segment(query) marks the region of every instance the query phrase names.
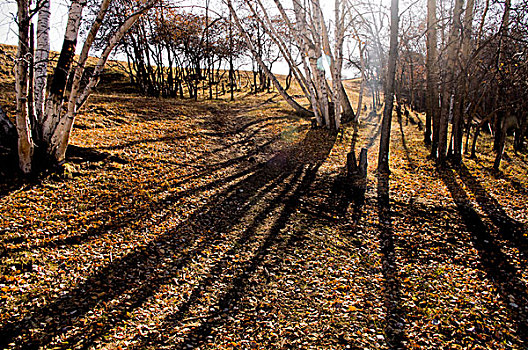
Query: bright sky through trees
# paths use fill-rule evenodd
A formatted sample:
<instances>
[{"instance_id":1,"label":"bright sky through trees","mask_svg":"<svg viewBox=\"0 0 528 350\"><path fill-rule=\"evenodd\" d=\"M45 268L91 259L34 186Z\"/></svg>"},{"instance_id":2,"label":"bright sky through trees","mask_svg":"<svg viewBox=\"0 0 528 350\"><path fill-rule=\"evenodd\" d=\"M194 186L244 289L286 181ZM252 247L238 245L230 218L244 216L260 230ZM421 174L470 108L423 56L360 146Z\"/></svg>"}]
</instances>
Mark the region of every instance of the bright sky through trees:
<instances>
[{"instance_id":1,"label":"bright sky through trees","mask_svg":"<svg viewBox=\"0 0 528 350\"><path fill-rule=\"evenodd\" d=\"M60 51L62 44L67 19L68 9L70 1L66 0L51 0L51 18L50 23L51 27L50 36L50 40L51 50ZM18 28L15 20L17 7L16 2L11 0L0 3L0 43L13 45L17 45L17 32ZM178 1L179 6L186 7L188 11L202 11L202 5L196 1ZM321 4L327 21L332 20L333 16L333 1L322 1ZM272 70L274 73L287 74L288 70L288 65L284 62L280 61L275 63ZM221 13L221 1L217 0L210 1L211 12ZM345 69L343 72L344 79L350 77L358 72ZM124 59L124 57L117 55L117 59ZM246 69L251 69L250 64ZM77 47L78 51L82 47ZM329 67L326 67L328 72Z\"/></svg>"}]
</instances>

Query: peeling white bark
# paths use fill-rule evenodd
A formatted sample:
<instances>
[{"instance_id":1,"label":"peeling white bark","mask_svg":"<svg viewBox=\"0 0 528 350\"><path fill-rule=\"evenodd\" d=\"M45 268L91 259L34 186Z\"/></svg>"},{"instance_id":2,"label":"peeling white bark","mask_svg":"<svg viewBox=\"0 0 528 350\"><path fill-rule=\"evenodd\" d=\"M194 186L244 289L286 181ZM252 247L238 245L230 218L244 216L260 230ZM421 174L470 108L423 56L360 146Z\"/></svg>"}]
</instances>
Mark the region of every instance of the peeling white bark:
<instances>
[{"instance_id":1,"label":"peeling white bark","mask_svg":"<svg viewBox=\"0 0 528 350\"><path fill-rule=\"evenodd\" d=\"M68 75L70 70L72 60L75 53L75 48L83 9L86 4L86 0L72 0L68 16L68 20L64 38L64 41L60 57L56 67L45 108L45 117L43 123L43 129L42 134L44 141L50 145L51 138L59 121L61 108Z\"/></svg>"},{"instance_id":2,"label":"peeling white bark","mask_svg":"<svg viewBox=\"0 0 528 350\"><path fill-rule=\"evenodd\" d=\"M49 23L50 19L50 0L46 0L42 3L42 7L39 12L37 27L37 45L35 53L35 70L34 74L35 108L37 122L39 122L43 119L45 97L47 81L47 72L50 48L49 33L50 27Z\"/></svg>"},{"instance_id":3,"label":"peeling white bark","mask_svg":"<svg viewBox=\"0 0 528 350\"><path fill-rule=\"evenodd\" d=\"M159 0L150 0L136 12L127 18L108 42L107 46L98 60L93 73L87 85L81 94L79 94L80 83L89 51L102 22L102 20L110 3L110 0L104 0L102 4L96 20L92 26L83 48L75 74L68 102L68 109L66 115L61 118L52 136L48 151L52 154L56 161L60 163L64 161L67 148L76 113L78 109L82 106L97 84L101 73L107 61L110 54L125 34L139 18L142 14L154 5Z\"/></svg>"}]
</instances>

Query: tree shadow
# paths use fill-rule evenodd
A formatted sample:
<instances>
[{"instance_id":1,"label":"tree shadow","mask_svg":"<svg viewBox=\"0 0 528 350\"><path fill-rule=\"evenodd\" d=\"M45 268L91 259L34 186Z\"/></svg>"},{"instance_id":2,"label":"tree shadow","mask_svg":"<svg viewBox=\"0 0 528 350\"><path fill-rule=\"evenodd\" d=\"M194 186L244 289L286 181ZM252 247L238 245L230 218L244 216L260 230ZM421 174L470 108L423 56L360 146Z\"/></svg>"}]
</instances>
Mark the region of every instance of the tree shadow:
<instances>
[{"instance_id":1,"label":"tree shadow","mask_svg":"<svg viewBox=\"0 0 528 350\"><path fill-rule=\"evenodd\" d=\"M461 265L465 262L460 260L457 253L457 249L464 249L462 242L451 234L443 234L431 235L431 226L437 227L434 230L440 230L445 233L450 233L453 229L451 221L454 209L448 207L431 205L431 203L417 202L413 200L408 203L395 201L392 202L392 217L398 217L406 222L409 226L418 230L419 236L423 238L418 242L412 239L398 239L399 257L403 259L409 264L429 264L432 260L442 264L449 263ZM431 252L435 252L435 254L428 254Z\"/></svg>"},{"instance_id":2,"label":"tree shadow","mask_svg":"<svg viewBox=\"0 0 528 350\"><path fill-rule=\"evenodd\" d=\"M458 183L452 170L446 169L439 169L439 174L441 179L448 189L457 207L458 212L462 218L466 227L471 235L473 246L477 251L479 256L481 268L486 274L490 282L494 284L499 293L500 297L507 308L512 319L517 324L517 334L524 343L528 342L528 322L525 309L528 305L528 298L526 292L527 286L518 270L509 261L507 256L502 252L500 243L498 243L491 230L484 222L473 206L469 196L465 190ZM466 170L460 170L463 174Z\"/></svg>"},{"instance_id":3,"label":"tree shadow","mask_svg":"<svg viewBox=\"0 0 528 350\"><path fill-rule=\"evenodd\" d=\"M517 180L510 176L505 174L501 171L497 171L490 169L485 169L488 174L496 178L503 179L510 183L513 188L521 195L527 197L528 197L528 188L523 184Z\"/></svg>"},{"instance_id":4,"label":"tree shadow","mask_svg":"<svg viewBox=\"0 0 528 350\"><path fill-rule=\"evenodd\" d=\"M262 167L262 163L251 162L252 158L261 152L265 147L270 147L280 139L280 135L267 140L261 144L256 144L255 148L250 150L243 155L218 162L207 161L208 157L203 156L206 160L200 170L184 175L173 177L171 182L167 184L162 184L150 189L146 195L136 193L136 188L125 190L121 189L119 184L113 184L117 187L110 189L111 197L100 194L92 205L97 207L100 203L115 202L119 203L125 201L129 196L134 196L134 203L123 211L102 213L76 225L64 230L46 234L46 240L39 239L35 242L31 242L30 237L17 237L4 239L2 243L26 243L22 246L16 247L4 247L0 253L2 255L11 254L28 249L57 247L66 245L81 244L108 232L122 229L134 221L146 218L151 215L153 210L160 209L167 206L167 202L171 202L206 191L214 189L225 183L242 178ZM119 157L91 148L82 147L71 145L68 149L68 161L76 164L89 163L100 167L107 163L114 162L122 164L129 162ZM221 172L229 168L236 168L240 169L229 175L188 190L182 190L153 202L149 199L154 195L185 185L194 180L208 178L216 172ZM42 179L37 179L20 189L23 183L18 186L13 186L13 191L19 189L23 191L41 183ZM154 140L156 142L174 141L177 137L171 133L166 137ZM83 227L89 227L89 229L81 233L69 234L69 230L77 232ZM141 205L145 203L150 203L151 210L147 210ZM68 233L67 237L54 239L53 236L62 236ZM40 233L39 238L43 238Z\"/></svg>"},{"instance_id":5,"label":"tree shadow","mask_svg":"<svg viewBox=\"0 0 528 350\"><path fill-rule=\"evenodd\" d=\"M381 132L381 119L380 121L381 114L377 114L374 110L370 112L368 116L365 120L365 122L370 123L376 123L375 129L369 133L369 139L366 148L369 149L374 145L379 138L379 136Z\"/></svg>"},{"instance_id":6,"label":"tree shadow","mask_svg":"<svg viewBox=\"0 0 528 350\"><path fill-rule=\"evenodd\" d=\"M500 237L509 241L515 245L520 251L523 258L524 262L528 262L528 239L524 236L527 232L527 228L523 223L511 218L505 211L497 200L489 194L479 181L473 176L465 165L463 164L456 168L461 179L474 196L479 205L484 211L488 217L499 230Z\"/></svg>"},{"instance_id":7,"label":"tree shadow","mask_svg":"<svg viewBox=\"0 0 528 350\"><path fill-rule=\"evenodd\" d=\"M262 260L271 245L275 244L275 237L298 205L299 196L303 195L312 181L319 166L328 155L335 141L325 130L310 130L303 140L279 152L263 166L244 177L237 178L234 183L210 198L207 204L192 214L175 228L160 235L153 240L140 245L122 257L114 260L101 268L74 287L42 306L32 306L24 314L11 317L0 329L0 346L4 347L13 342L19 347L29 349L50 345L54 338L60 337L64 343L54 345L60 348L71 347L74 343L85 349L116 323L128 318L129 313L147 302L161 287L176 278L182 269L209 249L222 243L234 241L225 235L237 225L247 225L246 219L252 210L260 213L250 222L247 230L238 239L241 246L252 237L253 227L270 214L282 203L284 207L254 257L241 268L241 272L233 280L231 291L222 298L227 301L233 293L243 293L246 278ZM104 314L112 316L105 319L99 317L85 318L92 310L104 307ZM215 267L221 275L223 265L220 261ZM275 194L270 199L264 195L271 193ZM306 174L299 180L302 173Z\"/></svg>"},{"instance_id":8,"label":"tree shadow","mask_svg":"<svg viewBox=\"0 0 528 350\"><path fill-rule=\"evenodd\" d=\"M198 297L203 289L211 289L216 281L221 280L220 285L226 285L219 298L211 307L215 310L203 317L200 326L193 329L180 344L182 348L188 344L198 347L204 344L216 326L223 322L225 317L234 316L237 312L237 307L249 286L249 282L272 248L282 242L278 237L290 217L295 211L299 204L298 199L304 194L315 177L318 165L303 169L304 167L299 168L293 176L289 184L288 192L283 191L266 209L262 214L268 213L279 206L283 206L279 214L269 229L263 241L249 259L245 261L238 267L233 276L223 277L228 269L226 260L219 261L208 273L212 276L202 281L200 285L194 288L191 295L186 302L178 306L178 312L168 316L159 328L164 329L170 329L172 325L181 323L192 307L200 303ZM245 231L239 240L235 243L234 247L244 245L264 219L264 215L259 215ZM147 345L152 346L168 345L151 336L142 340L135 348L141 349ZM226 254L227 259L233 255L238 249L234 248ZM275 257L279 262L281 257Z\"/></svg>"},{"instance_id":9,"label":"tree shadow","mask_svg":"<svg viewBox=\"0 0 528 350\"><path fill-rule=\"evenodd\" d=\"M389 193L389 174L378 173L377 195L380 237L380 244L382 256L382 271L384 278L384 285L383 296L386 312L385 337L390 349L401 349L406 348L405 322L403 306L401 304L402 297L398 273L396 265L396 255L392 227L391 211Z\"/></svg>"},{"instance_id":10,"label":"tree shadow","mask_svg":"<svg viewBox=\"0 0 528 350\"><path fill-rule=\"evenodd\" d=\"M405 134L403 128L402 115L401 106L397 106L396 109L397 115L397 119L399 126L403 148L404 148L406 158L408 163L412 170L416 167L410 155L410 152L406 141Z\"/></svg>"}]
</instances>

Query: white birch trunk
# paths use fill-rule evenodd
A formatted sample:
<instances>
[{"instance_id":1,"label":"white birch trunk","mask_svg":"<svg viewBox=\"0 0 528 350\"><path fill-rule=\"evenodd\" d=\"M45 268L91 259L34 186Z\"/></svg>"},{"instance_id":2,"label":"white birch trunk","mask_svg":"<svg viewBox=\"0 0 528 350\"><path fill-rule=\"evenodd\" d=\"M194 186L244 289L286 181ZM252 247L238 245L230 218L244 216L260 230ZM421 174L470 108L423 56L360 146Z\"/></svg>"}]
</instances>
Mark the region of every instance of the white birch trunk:
<instances>
[{"instance_id":1,"label":"white birch trunk","mask_svg":"<svg viewBox=\"0 0 528 350\"><path fill-rule=\"evenodd\" d=\"M315 88L317 93L316 98L317 103L313 108L318 108L323 117L325 126L330 128L332 124L330 120L327 85L324 71L319 70L317 66L317 62L322 52L320 43L317 40L321 39L315 36L315 43L310 38L310 33L309 29L316 34L321 32L314 26L318 26L318 21L314 20L314 25L310 29L306 19L307 9L300 5L299 0L293 0L293 7L297 22L295 30L300 38L302 42L301 48L304 49L304 53L308 60Z\"/></svg>"},{"instance_id":2,"label":"white birch trunk","mask_svg":"<svg viewBox=\"0 0 528 350\"><path fill-rule=\"evenodd\" d=\"M317 94L316 84L314 81L310 72L309 60L307 54L304 50L305 47L304 40L301 39L287 15L282 5L279 0L274 0L276 6L280 13L282 18L286 24L291 34L295 40L299 48L302 59L303 68L306 73L306 77L308 88L310 92L310 97L312 108L316 121L319 126L323 125L322 117L319 111L322 110L319 105Z\"/></svg>"},{"instance_id":3,"label":"white birch trunk","mask_svg":"<svg viewBox=\"0 0 528 350\"><path fill-rule=\"evenodd\" d=\"M365 48L361 46L361 40L358 35L359 56L360 60L361 78L359 94L358 101L358 105L356 113L355 122L359 122L360 115L361 115L362 106L363 100L362 102L365 85L366 80L365 71L364 52ZM357 36L357 31L356 34Z\"/></svg>"},{"instance_id":4,"label":"white birch trunk","mask_svg":"<svg viewBox=\"0 0 528 350\"><path fill-rule=\"evenodd\" d=\"M310 94L307 88L308 83L304 75L300 71L294 61L284 42L281 37L277 32L263 5L261 0L256 0L263 13L266 24L262 21L257 13L254 9L252 5L250 0L245 0L247 5L255 16L261 23L263 26L263 28L269 32L272 39L276 44L278 46L281 53L287 62L300 86L308 99L310 99Z\"/></svg>"},{"instance_id":5,"label":"white birch trunk","mask_svg":"<svg viewBox=\"0 0 528 350\"><path fill-rule=\"evenodd\" d=\"M32 158L34 149L31 132L31 128L28 116L28 100L27 96L28 90L28 65L29 43L29 26L30 22L29 13L29 0L17 0L18 10L19 32L19 39L17 53L17 61L15 71L15 78L16 100L17 109L16 116L16 126L18 137L18 149L19 167L24 174L29 174L32 169Z\"/></svg>"},{"instance_id":6,"label":"white birch trunk","mask_svg":"<svg viewBox=\"0 0 528 350\"><path fill-rule=\"evenodd\" d=\"M110 0L104 0L102 4L98 15L89 33L83 48L75 74L68 102L68 109L66 115L61 118L53 133L49 146L48 151L60 165L64 160L67 148L76 113L78 109L82 106L97 84L101 73L107 61L110 54L125 34L145 11L152 7L158 0L151 0L145 4L142 8L129 17L119 28L109 41L107 46L98 60L93 73L87 85L80 96L79 93L80 84L88 54L97 33L102 23L102 20L110 3Z\"/></svg>"},{"instance_id":7,"label":"white birch trunk","mask_svg":"<svg viewBox=\"0 0 528 350\"><path fill-rule=\"evenodd\" d=\"M311 117L313 116L313 113L301 106L290 96L288 94L281 85L275 76L269 69L262 60L262 58L258 54L250 38L247 33L244 29L236 12L233 7L231 0L227 0L227 4L235 23L239 29L243 36L249 48L257 62L260 66L264 72L266 76L270 79L279 93L285 100L296 112L302 116Z\"/></svg>"},{"instance_id":8,"label":"white birch trunk","mask_svg":"<svg viewBox=\"0 0 528 350\"><path fill-rule=\"evenodd\" d=\"M445 86L443 91L439 130L438 155L438 159L440 163L444 162L447 155L447 146L448 142L447 137L450 109L451 111L451 97L455 92L456 85L455 78L455 71L457 68L458 56L460 49L460 33L462 25L461 18L463 0L455 0L455 4L453 10L453 21L448 40L446 71L445 76L447 77L444 81Z\"/></svg>"},{"instance_id":9,"label":"white birch trunk","mask_svg":"<svg viewBox=\"0 0 528 350\"><path fill-rule=\"evenodd\" d=\"M51 138L59 121L63 98L68 76L70 69L72 60L74 56L79 28L83 9L86 4L86 0L72 0L68 16L68 20L63 45L57 66L55 70L45 109L45 117L43 123L43 133L42 131L43 140L50 145Z\"/></svg>"},{"instance_id":10,"label":"white birch trunk","mask_svg":"<svg viewBox=\"0 0 528 350\"><path fill-rule=\"evenodd\" d=\"M42 122L44 111L44 105L47 81L47 72L50 48L49 33L50 27L49 23L50 19L50 0L46 0L41 4L43 5L39 11L37 27L37 45L35 53L35 69L34 73L35 77L34 81L35 101L35 115L38 123Z\"/></svg>"}]
</instances>

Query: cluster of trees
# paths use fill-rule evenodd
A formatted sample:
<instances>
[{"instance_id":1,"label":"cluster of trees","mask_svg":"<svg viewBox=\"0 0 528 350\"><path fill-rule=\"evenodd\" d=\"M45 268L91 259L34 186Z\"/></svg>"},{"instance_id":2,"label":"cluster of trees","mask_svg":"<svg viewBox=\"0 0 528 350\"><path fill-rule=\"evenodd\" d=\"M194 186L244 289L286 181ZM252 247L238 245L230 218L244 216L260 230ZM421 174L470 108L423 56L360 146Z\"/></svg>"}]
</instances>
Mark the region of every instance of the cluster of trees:
<instances>
[{"instance_id":1,"label":"cluster of trees","mask_svg":"<svg viewBox=\"0 0 528 350\"><path fill-rule=\"evenodd\" d=\"M105 44L96 64L88 77L85 77L87 60L112 0L104 0L93 6L95 10L78 59L74 60L84 8L88 5L86 0L71 0L62 49L52 74L48 78L48 69L50 49L49 35L50 29L50 0L39 0L33 3L29 0L17 0L18 9L17 18L19 28L15 72L16 108L15 125L14 127L4 114L0 114L7 135L16 127L17 145L5 145L6 148L17 148L19 167L23 173L30 174L35 168L59 165L64 162L67 147L77 111L81 108L97 84L101 73L111 52L136 21L150 8L156 4L156 0L139 1L126 8L124 17L106 37ZM33 18L38 15L36 35L33 24Z\"/></svg>"},{"instance_id":2,"label":"cluster of trees","mask_svg":"<svg viewBox=\"0 0 528 350\"><path fill-rule=\"evenodd\" d=\"M213 98L213 88L217 97L219 89L224 93L228 90L233 94L233 90L237 88L237 70L235 64L245 52L244 44L234 35L232 26L228 19L217 15L211 16L209 6L207 1L204 13L194 13L168 6L157 7L150 10L149 15L142 17L123 39L119 48L126 54L131 81L144 93L150 96L177 97L184 98L185 93L191 98L197 99L200 85L208 91L209 98Z\"/></svg>"},{"instance_id":3,"label":"cluster of trees","mask_svg":"<svg viewBox=\"0 0 528 350\"><path fill-rule=\"evenodd\" d=\"M391 0L390 10L370 1L335 0L331 2L316 0L221 0L204 0L189 7L165 0L72 0L63 48L57 65L51 77L46 76L49 51L49 0L18 0L19 43L16 76L17 105L16 128L20 168L26 173L31 172L35 151L44 154L48 164L59 164L63 161L75 115L95 86L111 51L117 47L126 56L131 79L146 95L197 99L200 88L208 98L236 90L240 84L240 68L245 58L251 57L253 92L263 91L273 87L302 116L313 117L318 125L336 131L346 122L357 122L363 106L363 90L371 92L374 111L384 104L381 139L379 170L387 173L391 121L394 96L399 110L403 106L426 112L424 140L431 148L431 154L442 166L448 158L460 162L464 151L474 153L479 133L486 129L493 133L497 155L495 166L499 166L507 134L514 129L516 150L523 150L527 131L527 90L528 5L525 0L499 2L467 0L427 0L427 4L413 3L400 12L398 0ZM361 80L358 105L352 105L343 85L343 69L355 68ZM285 85L272 73L272 65L281 60L290 70ZM82 50L78 59L73 59L81 26L86 27ZM85 70L89 52L96 52L100 58L93 71ZM303 94L293 97L288 91L293 78ZM36 36L32 34L33 17L38 15Z\"/></svg>"},{"instance_id":4,"label":"cluster of trees","mask_svg":"<svg viewBox=\"0 0 528 350\"><path fill-rule=\"evenodd\" d=\"M527 77L528 59L528 3L524 1L512 2L508 0L501 2L484 1L477 3L473 0L456 0L452 3L428 0L426 20L416 21L416 14L410 12L400 33L401 43L400 78L398 82L400 103L407 102L419 110L426 109L426 119L424 142L430 146L432 156L442 166L448 159L459 164L464 153L474 156L479 133L484 130L492 133L494 140L493 148L496 153L494 168L499 169L507 135L514 132L514 151L524 150L528 124L528 81Z\"/></svg>"}]
</instances>

